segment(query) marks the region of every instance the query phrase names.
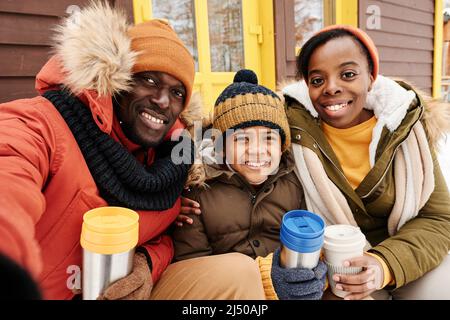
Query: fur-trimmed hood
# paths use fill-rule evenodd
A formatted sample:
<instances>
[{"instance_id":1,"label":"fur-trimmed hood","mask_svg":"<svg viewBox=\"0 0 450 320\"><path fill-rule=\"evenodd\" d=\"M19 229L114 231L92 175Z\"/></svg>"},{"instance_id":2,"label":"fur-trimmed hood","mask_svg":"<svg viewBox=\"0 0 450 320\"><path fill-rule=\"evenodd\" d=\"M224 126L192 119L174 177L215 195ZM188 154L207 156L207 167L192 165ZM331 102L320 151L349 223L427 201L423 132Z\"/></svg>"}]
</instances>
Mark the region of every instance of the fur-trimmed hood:
<instances>
[{"instance_id":1,"label":"fur-trimmed hood","mask_svg":"<svg viewBox=\"0 0 450 320\"><path fill-rule=\"evenodd\" d=\"M422 120L430 140L433 146L437 147L438 143L450 130L450 104L441 101L430 97L416 89L411 88L407 84L400 80L398 81L379 75L373 85L372 89L368 94L365 108L373 111L377 120L377 124L373 132L373 137L370 146L370 155L371 163L374 163L376 147L377 147L383 127L385 127L392 132L396 130L402 122L411 104L416 98L416 94L422 98L425 103L425 108ZM295 100L304 106L307 111L315 118L319 116L314 108L308 93L308 88L304 80L288 83L284 83L281 90L281 94Z\"/></svg>"},{"instance_id":2,"label":"fur-trimmed hood","mask_svg":"<svg viewBox=\"0 0 450 320\"><path fill-rule=\"evenodd\" d=\"M63 86L67 88L81 99L84 103L90 107L94 120L99 128L105 133L110 134L113 120L113 109L111 96L123 90L129 90L132 76L132 67L134 63L135 55L130 48L130 40L126 33L129 26L124 13L110 7L108 3L92 1L89 6L64 19L62 23L55 28L53 55L36 76L35 88L41 94L48 90L57 89Z\"/></svg>"},{"instance_id":3,"label":"fur-trimmed hood","mask_svg":"<svg viewBox=\"0 0 450 320\"><path fill-rule=\"evenodd\" d=\"M129 89L131 84L132 70L137 54L131 50L131 40L126 33L130 26L124 12L116 8L112 9L108 3L99 1L91 3L80 11L76 11L55 28L54 43L54 51L59 58L65 74L64 84L74 93L78 94L87 89L94 90L101 96L109 96Z\"/></svg>"},{"instance_id":4,"label":"fur-trimmed hood","mask_svg":"<svg viewBox=\"0 0 450 320\"><path fill-rule=\"evenodd\" d=\"M41 94L48 90L57 89L62 85L78 96L85 104L90 106L94 119L101 130L109 134L112 128L113 110L111 96L130 89L132 76L132 69L137 54L130 49L131 41L126 32L130 26L125 13L119 9L111 8L107 2L93 1L87 7L67 18L55 28L54 43L54 54L36 76L35 88ZM189 127L193 125L194 121L203 119L203 106L199 93L194 93L191 98L189 104L182 113L174 127Z\"/></svg>"}]
</instances>

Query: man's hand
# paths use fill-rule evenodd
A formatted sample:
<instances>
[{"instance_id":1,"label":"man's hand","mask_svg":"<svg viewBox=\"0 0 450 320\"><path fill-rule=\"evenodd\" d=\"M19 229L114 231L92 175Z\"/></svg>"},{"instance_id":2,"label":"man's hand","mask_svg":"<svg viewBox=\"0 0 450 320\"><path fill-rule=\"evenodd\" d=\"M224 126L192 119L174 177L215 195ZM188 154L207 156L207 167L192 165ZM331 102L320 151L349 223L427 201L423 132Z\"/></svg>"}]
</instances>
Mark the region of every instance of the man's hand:
<instances>
[{"instance_id":1,"label":"man's hand","mask_svg":"<svg viewBox=\"0 0 450 320\"><path fill-rule=\"evenodd\" d=\"M150 268L149 267L145 255L141 253L135 253L134 260L133 270L131 274L111 284L98 298L98 300L149 300L153 285Z\"/></svg>"},{"instance_id":2,"label":"man's hand","mask_svg":"<svg viewBox=\"0 0 450 320\"><path fill-rule=\"evenodd\" d=\"M194 214L199 215L201 214L200 205L199 203L195 201L188 198L182 197L181 198L181 210L179 215L177 216L175 224L179 227L183 227L183 223L192 224L193 220L188 216Z\"/></svg>"},{"instance_id":3,"label":"man's hand","mask_svg":"<svg viewBox=\"0 0 450 320\"><path fill-rule=\"evenodd\" d=\"M360 273L351 275L337 274L333 275L333 279L336 283L336 289L351 293L344 298L346 300L359 300L367 297L375 291L381 289L384 278L383 269L377 259L368 255L363 255L365 256L350 259L344 262L344 267L361 267L364 269Z\"/></svg>"}]
</instances>

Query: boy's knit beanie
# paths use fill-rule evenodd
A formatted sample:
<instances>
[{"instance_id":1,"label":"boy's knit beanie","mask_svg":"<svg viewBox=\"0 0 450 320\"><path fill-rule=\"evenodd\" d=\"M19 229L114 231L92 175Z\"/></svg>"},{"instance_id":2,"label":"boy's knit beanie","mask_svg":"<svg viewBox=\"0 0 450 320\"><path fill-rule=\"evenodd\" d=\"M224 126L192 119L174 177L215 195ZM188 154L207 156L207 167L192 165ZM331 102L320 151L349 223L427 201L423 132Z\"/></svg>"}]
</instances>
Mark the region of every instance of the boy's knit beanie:
<instances>
[{"instance_id":1,"label":"boy's knit beanie","mask_svg":"<svg viewBox=\"0 0 450 320\"><path fill-rule=\"evenodd\" d=\"M279 130L282 141L282 151L286 150L290 145L290 132L288 122L283 103L277 94L264 86L258 85L258 80L256 75L252 70L242 69L236 73L233 83L226 88L219 96L215 103L213 124L213 128L217 129L224 133L229 129L237 129L255 126L263 126Z\"/></svg>"}]
</instances>

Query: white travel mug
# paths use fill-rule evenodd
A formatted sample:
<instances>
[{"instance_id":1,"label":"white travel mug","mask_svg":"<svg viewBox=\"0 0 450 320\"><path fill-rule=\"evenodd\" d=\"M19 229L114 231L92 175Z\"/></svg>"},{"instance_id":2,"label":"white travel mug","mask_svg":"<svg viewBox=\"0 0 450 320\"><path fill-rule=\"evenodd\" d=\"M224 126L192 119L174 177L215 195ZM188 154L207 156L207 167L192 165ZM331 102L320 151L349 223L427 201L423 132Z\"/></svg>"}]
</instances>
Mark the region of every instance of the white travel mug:
<instances>
[{"instance_id":1,"label":"white travel mug","mask_svg":"<svg viewBox=\"0 0 450 320\"><path fill-rule=\"evenodd\" d=\"M324 234L324 244L323 246L325 259L328 269L328 278L331 289L334 294L339 297L344 298L348 293L341 290L337 290L335 282L333 279L333 274L356 274L362 271L362 267L344 267L343 262L349 259L362 256L364 252L364 248L366 244L366 238L359 228L349 225L338 224L326 227Z\"/></svg>"}]
</instances>

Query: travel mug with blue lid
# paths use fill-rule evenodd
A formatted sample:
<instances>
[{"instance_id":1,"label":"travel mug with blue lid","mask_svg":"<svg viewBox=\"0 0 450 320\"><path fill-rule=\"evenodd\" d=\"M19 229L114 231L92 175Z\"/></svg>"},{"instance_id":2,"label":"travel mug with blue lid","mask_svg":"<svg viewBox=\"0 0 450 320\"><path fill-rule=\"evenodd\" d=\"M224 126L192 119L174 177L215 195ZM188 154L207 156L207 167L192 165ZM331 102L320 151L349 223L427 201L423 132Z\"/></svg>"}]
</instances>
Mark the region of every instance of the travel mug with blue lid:
<instances>
[{"instance_id":1,"label":"travel mug with blue lid","mask_svg":"<svg viewBox=\"0 0 450 320\"><path fill-rule=\"evenodd\" d=\"M305 210L293 210L288 212L283 216L280 234L281 245L280 260L280 265L285 268L307 268L311 269L317 266L324 240L324 234L325 224L322 218L316 214Z\"/></svg>"}]
</instances>

